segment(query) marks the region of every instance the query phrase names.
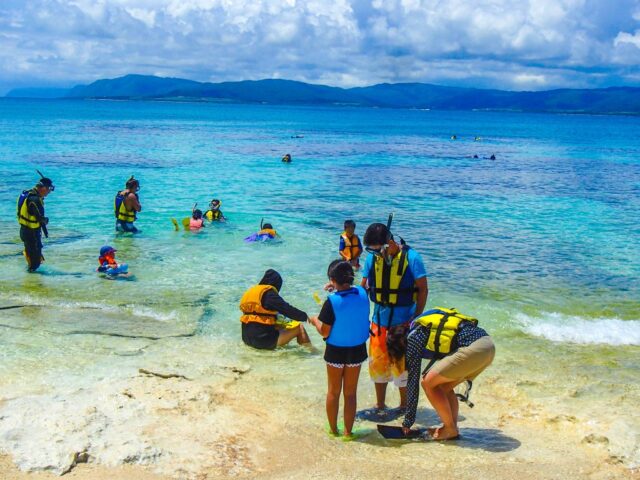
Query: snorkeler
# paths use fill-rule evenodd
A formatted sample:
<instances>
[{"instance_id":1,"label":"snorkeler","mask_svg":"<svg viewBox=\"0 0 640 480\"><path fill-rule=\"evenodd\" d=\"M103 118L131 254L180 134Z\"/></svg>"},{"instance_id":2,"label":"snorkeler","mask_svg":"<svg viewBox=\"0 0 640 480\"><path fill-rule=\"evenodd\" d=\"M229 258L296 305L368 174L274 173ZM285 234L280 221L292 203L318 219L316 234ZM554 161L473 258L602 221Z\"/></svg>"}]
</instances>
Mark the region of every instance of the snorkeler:
<instances>
[{"instance_id":1,"label":"snorkeler","mask_svg":"<svg viewBox=\"0 0 640 480\"><path fill-rule=\"evenodd\" d=\"M282 157L282 162L287 163L291 163L292 161L291 155L288 153Z\"/></svg>"},{"instance_id":2,"label":"snorkeler","mask_svg":"<svg viewBox=\"0 0 640 480\"><path fill-rule=\"evenodd\" d=\"M223 221L227 219L223 214L220 209L222 202L218 199L212 199L209 205L209 210L207 210L204 216L207 220L212 221Z\"/></svg>"},{"instance_id":3,"label":"snorkeler","mask_svg":"<svg viewBox=\"0 0 640 480\"><path fill-rule=\"evenodd\" d=\"M364 262L362 286L368 288L370 297L375 305L372 319L369 352L369 372L376 389L376 408L382 412L386 407L385 403L387 383L393 381L400 391L400 408L406 408L406 388L407 376L405 365L406 338L411 320L422 313L427 301L428 291L427 274L420 255L402 241L396 242L390 230L392 215L390 215L387 225L380 223L371 224L366 230L363 240L366 251L370 253Z\"/></svg>"},{"instance_id":4,"label":"snorkeler","mask_svg":"<svg viewBox=\"0 0 640 480\"><path fill-rule=\"evenodd\" d=\"M204 220L203 215L201 210L194 208L192 212L192 216L189 221L189 229L192 231L198 231L204 227Z\"/></svg>"},{"instance_id":5,"label":"snorkeler","mask_svg":"<svg viewBox=\"0 0 640 480\"><path fill-rule=\"evenodd\" d=\"M24 245L24 255L28 265L28 272L35 272L43 261L41 232L48 238L48 233L47 226L50 220L45 216L44 199L51 192L55 190L52 180L43 176L41 172L37 171L41 178L38 182L32 189L23 191L19 197L17 203L17 216L20 227L20 237Z\"/></svg>"},{"instance_id":6,"label":"snorkeler","mask_svg":"<svg viewBox=\"0 0 640 480\"><path fill-rule=\"evenodd\" d=\"M259 231L245 238L244 241L248 243L260 241L262 242L272 240L279 236L277 232L270 223L264 223L261 220L261 225Z\"/></svg>"},{"instance_id":7,"label":"snorkeler","mask_svg":"<svg viewBox=\"0 0 640 480\"><path fill-rule=\"evenodd\" d=\"M124 232L137 233L140 231L133 225L137 217L136 213L141 211L141 206L139 199L138 192L140 188L139 181L132 176L127 180L125 190L118 192L115 197L114 204L114 211L116 218L116 232Z\"/></svg>"},{"instance_id":8,"label":"snorkeler","mask_svg":"<svg viewBox=\"0 0 640 480\"><path fill-rule=\"evenodd\" d=\"M248 289L241 298L239 307L242 312L241 321L242 339L245 344L254 348L272 350L279 346L283 346L295 338L300 345L311 345L311 342L302 324L300 323L291 328L279 328L277 320L278 313L298 322L308 321L308 316L305 312L294 307L287 303L279 294L283 281L279 273L272 269L268 269L258 284Z\"/></svg>"}]
</instances>

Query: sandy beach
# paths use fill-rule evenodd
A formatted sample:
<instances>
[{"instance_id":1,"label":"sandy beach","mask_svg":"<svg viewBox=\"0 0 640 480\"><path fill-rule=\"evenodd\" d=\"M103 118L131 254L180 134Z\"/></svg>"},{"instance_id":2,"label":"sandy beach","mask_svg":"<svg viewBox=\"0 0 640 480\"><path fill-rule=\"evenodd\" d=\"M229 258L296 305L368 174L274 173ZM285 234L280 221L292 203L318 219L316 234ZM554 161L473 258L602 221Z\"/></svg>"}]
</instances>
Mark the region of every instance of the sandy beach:
<instances>
[{"instance_id":1,"label":"sandy beach","mask_svg":"<svg viewBox=\"0 0 640 480\"><path fill-rule=\"evenodd\" d=\"M312 478L406 478L425 472L446 477L453 472L460 478L509 478L532 479L572 478L611 479L640 478L640 471L626 467L622 458L614 453L617 439L593 431L588 422L562 411L553 412L520 394L516 382L498 374L504 367L499 360L496 369L487 373L474 397L475 409L462 408L461 440L444 444L421 441L406 442L386 441L379 437L372 422L356 423L356 440L348 442L330 437L325 431L323 416L323 391L309 391L293 396L276 381L268 382L269 370L242 365L217 366L209 377L193 378L175 366L143 370L124 380L104 380L95 384L90 392L80 389L41 398L37 396L5 400L0 408L3 422L15 420L14 452L4 452L0 465L2 479L51 479L62 473L73 479L123 479ZM417 420L424 424L435 423L435 417L423 398ZM371 397L368 380L361 383L361 405ZM47 401L48 412L36 410Z\"/></svg>"}]
</instances>

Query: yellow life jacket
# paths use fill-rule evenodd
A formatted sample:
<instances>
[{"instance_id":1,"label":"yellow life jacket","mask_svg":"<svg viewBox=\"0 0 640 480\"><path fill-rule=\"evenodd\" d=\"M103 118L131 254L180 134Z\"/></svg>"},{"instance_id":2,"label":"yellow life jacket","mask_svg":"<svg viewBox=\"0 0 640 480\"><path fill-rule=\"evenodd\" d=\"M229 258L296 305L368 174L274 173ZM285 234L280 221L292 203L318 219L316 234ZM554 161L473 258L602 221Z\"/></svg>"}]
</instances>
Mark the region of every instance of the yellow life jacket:
<instances>
[{"instance_id":1,"label":"yellow life jacket","mask_svg":"<svg viewBox=\"0 0 640 480\"><path fill-rule=\"evenodd\" d=\"M261 229L258 233L257 231L257 235L262 235L266 234L270 235L275 238L277 235L277 234L276 230L272 229Z\"/></svg>"},{"instance_id":2,"label":"yellow life jacket","mask_svg":"<svg viewBox=\"0 0 640 480\"><path fill-rule=\"evenodd\" d=\"M263 307L261 302L264 295L267 291L273 290L277 292L276 288L270 285L256 285L247 290L241 298L239 307L243 314L240 319L242 323L247 323L254 322L269 325L275 325L278 311L268 310Z\"/></svg>"},{"instance_id":3,"label":"yellow life jacket","mask_svg":"<svg viewBox=\"0 0 640 480\"><path fill-rule=\"evenodd\" d=\"M205 217L210 221L214 221L219 219L221 215L221 214L220 210L209 210L205 213Z\"/></svg>"},{"instance_id":4,"label":"yellow life jacket","mask_svg":"<svg viewBox=\"0 0 640 480\"><path fill-rule=\"evenodd\" d=\"M370 297L373 302L381 305L406 306L414 304L417 297L415 285L415 280L412 275L407 275L408 267L408 253L409 247L403 246L399 253L393 259L391 265L388 265L384 258L376 255L374 266L371 270L368 277L368 282L370 290Z\"/></svg>"},{"instance_id":5,"label":"yellow life jacket","mask_svg":"<svg viewBox=\"0 0 640 480\"><path fill-rule=\"evenodd\" d=\"M464 321L470 322L477 326L478 322L476 318L464 315L460 313L454 308L435 307L434 309L424 312L421 316L414 320L414 323L430 328L429 335L425 348L440 358L447 355L452 352L455 348L454 340L459 330L460 323Z\"/></svg>"},{"instance_id":6,"label":"yellow life jacket","mask_svg":"<svg viewBox=\"0 0 640 480\"><path fill-rule=\"evenodd\" d=\"M37 217L30 214L28 208L29 198L35 196L40 204L44 207L44 201L38 194L36 188L22 192L17 201L17 215L19 224L27 227L31 229L39 229L41 225Z\"/></svg>"},{"instance_id":7,"label":"yellow life jacket","mask_svg":"<svg viewBox=\"0 0 640 480\"><path fill-rule=\"evenodd\" d=\"M358 256L362 252L362 248L358 236L354 234L351 239L347 236L346 232L342 232L341 236L344 241L345 248L342 251L342 253L346 259L348 261Z\"/></svg>"},{"instance_id":8,"label":"yellow life jacket","mask_svg":"<svg viewBox=\"0 0 640 480\"><path fill-rule=\"evenodd\" d=\"M136 212L133 210L126 209L125 202L126 195L122 195L122 192L118 192L115 198L114 203L114 212L117 219L129 223L133 223L136 219Z\"/></svg>"}]
</instances>

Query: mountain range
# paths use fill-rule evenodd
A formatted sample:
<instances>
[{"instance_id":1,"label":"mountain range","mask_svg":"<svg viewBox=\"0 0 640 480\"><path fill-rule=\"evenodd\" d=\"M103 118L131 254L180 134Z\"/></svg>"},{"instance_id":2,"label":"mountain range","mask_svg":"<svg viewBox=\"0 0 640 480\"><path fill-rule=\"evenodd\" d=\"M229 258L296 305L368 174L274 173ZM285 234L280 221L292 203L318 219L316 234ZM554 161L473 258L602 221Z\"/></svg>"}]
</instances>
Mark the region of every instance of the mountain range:
<instances>
[{"instance_id":1,"label":"mountain range","mask_svg":"<svg viewBox=\"0 0 640 480\"><path fill-rule=\"evenodd\" d=\"M486 110L612 114L640 114L640 87L612 87L600 89L561 89L531 92L525 91L520 92L443 86L420 83L381 84L365 87L343 88L311 84L296 81L275 79L214 83L205 83L182 79L130 74L119 78L98 80L88 85L78 85L68 90L54 89L14 89L5 96L14 98L120 99L141 100L170 100L247 103L325 105L346 105L366 107L430 109L447 110Z\"/></svg>"}]
</instances>

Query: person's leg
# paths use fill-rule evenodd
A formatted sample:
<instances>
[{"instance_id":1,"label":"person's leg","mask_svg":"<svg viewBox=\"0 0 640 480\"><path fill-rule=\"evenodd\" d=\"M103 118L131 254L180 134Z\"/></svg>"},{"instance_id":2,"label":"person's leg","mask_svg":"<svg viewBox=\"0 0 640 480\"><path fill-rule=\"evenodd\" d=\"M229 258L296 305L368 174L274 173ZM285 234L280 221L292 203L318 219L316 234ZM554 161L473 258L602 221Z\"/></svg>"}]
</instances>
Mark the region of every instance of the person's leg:
<instances>
[{"instance_id":1,"label":"person's leg","mask_svg":"<svg viewBox=\"0 0 640 480\"><path fill-rule=\"evenodd\" d=\"M442 427L436 429L433 434L433 437L439 440L444 440L457 437L459 433L457 427L457 407L453 409L449 399L448 392L443 388L443 384L452 389L451 384L455 385L460 382L442 376L431 369L424 378L422 382L423 388L430 402L436 411L443 423ZM454 420L454 410L456 415Z\"/></svg>"},{"instance_id":2,"label":"person's leg","mask_svg":"<svg viewBox=\"0 0 640 480\"><path fill-rule=\"evenodd\" d=\"M343 376L344 388L343 392L344 398L344 422L345 428L344 435L347 436L351 435L357 407L357 388L361 365L352 367L345 367Z\"/></svg>"},{"instance_id":3,"label":"person's leg","mask_svg":"<svg viewBox=\"0 0 640 480\"><path fill-rule=\"evenodd\" d=\"M300 345L310 345L311 341L306 331L306 330L302 324L298 325L299 330L299 334L297 336L297 343Z\"/></svg>"},{"instance_id":4,"label":"person's leg","mask_svg":"<svg viewBox=\"0 0 640 480\"><path fill-rule=\"evenodd\" d=\"M404 387L399 387L400 401L399 409L400 408L406 408L407 402L407 388L406 386Z\"/></svg>"},{"instance_id":5,"label":"person's leg","mask_svg":"<svg viewBox=\"0 0 640 480\"><path fill-rule=\"evenodd\" d=\"M303 326L301 324L291 329L285 329L279 330L279 335L278 339L277 346L281 346L285 345L291 341L295 338L300 345L306 344L310 344L310 340Z\"/></svg>"},{"instance_id":6,"label":"person's leg","mask_svg":"<svg viewBox=\"0 0 640 480\"><path fill-rule=\"evenodd\" d=\"M338 368L338 367L327 364L328 389L326 399L326 412L331 431L335 435L339 434L337 423L340 396L342 385L344 366Z\"/></svg>"},{"instance_id":7,"label":"person's leg","mask_svg":"<svg viewBox=\"0 0 640 480\"><path fill-rule=\"evenodd\" d=\"M388 382L380 383L376 382L375 385L376 399L376 403L375 407L378 409L383 409L387 407L385 403L386 399L386 394L387 386Z\"/></svg>"},{"instance_id":8,"label":"person's leg","mask_svg":"<svg viewBox=\"0 0 640 480\"><path fill-rule=\"evenodd\" d=\"M23 241L24 245L25 257L28 264L28 270L31 272L35 271L40 266L42 257L41 252L41 243L36 231L21 226L20 236Z\"/></svg>"}]
</instances>

